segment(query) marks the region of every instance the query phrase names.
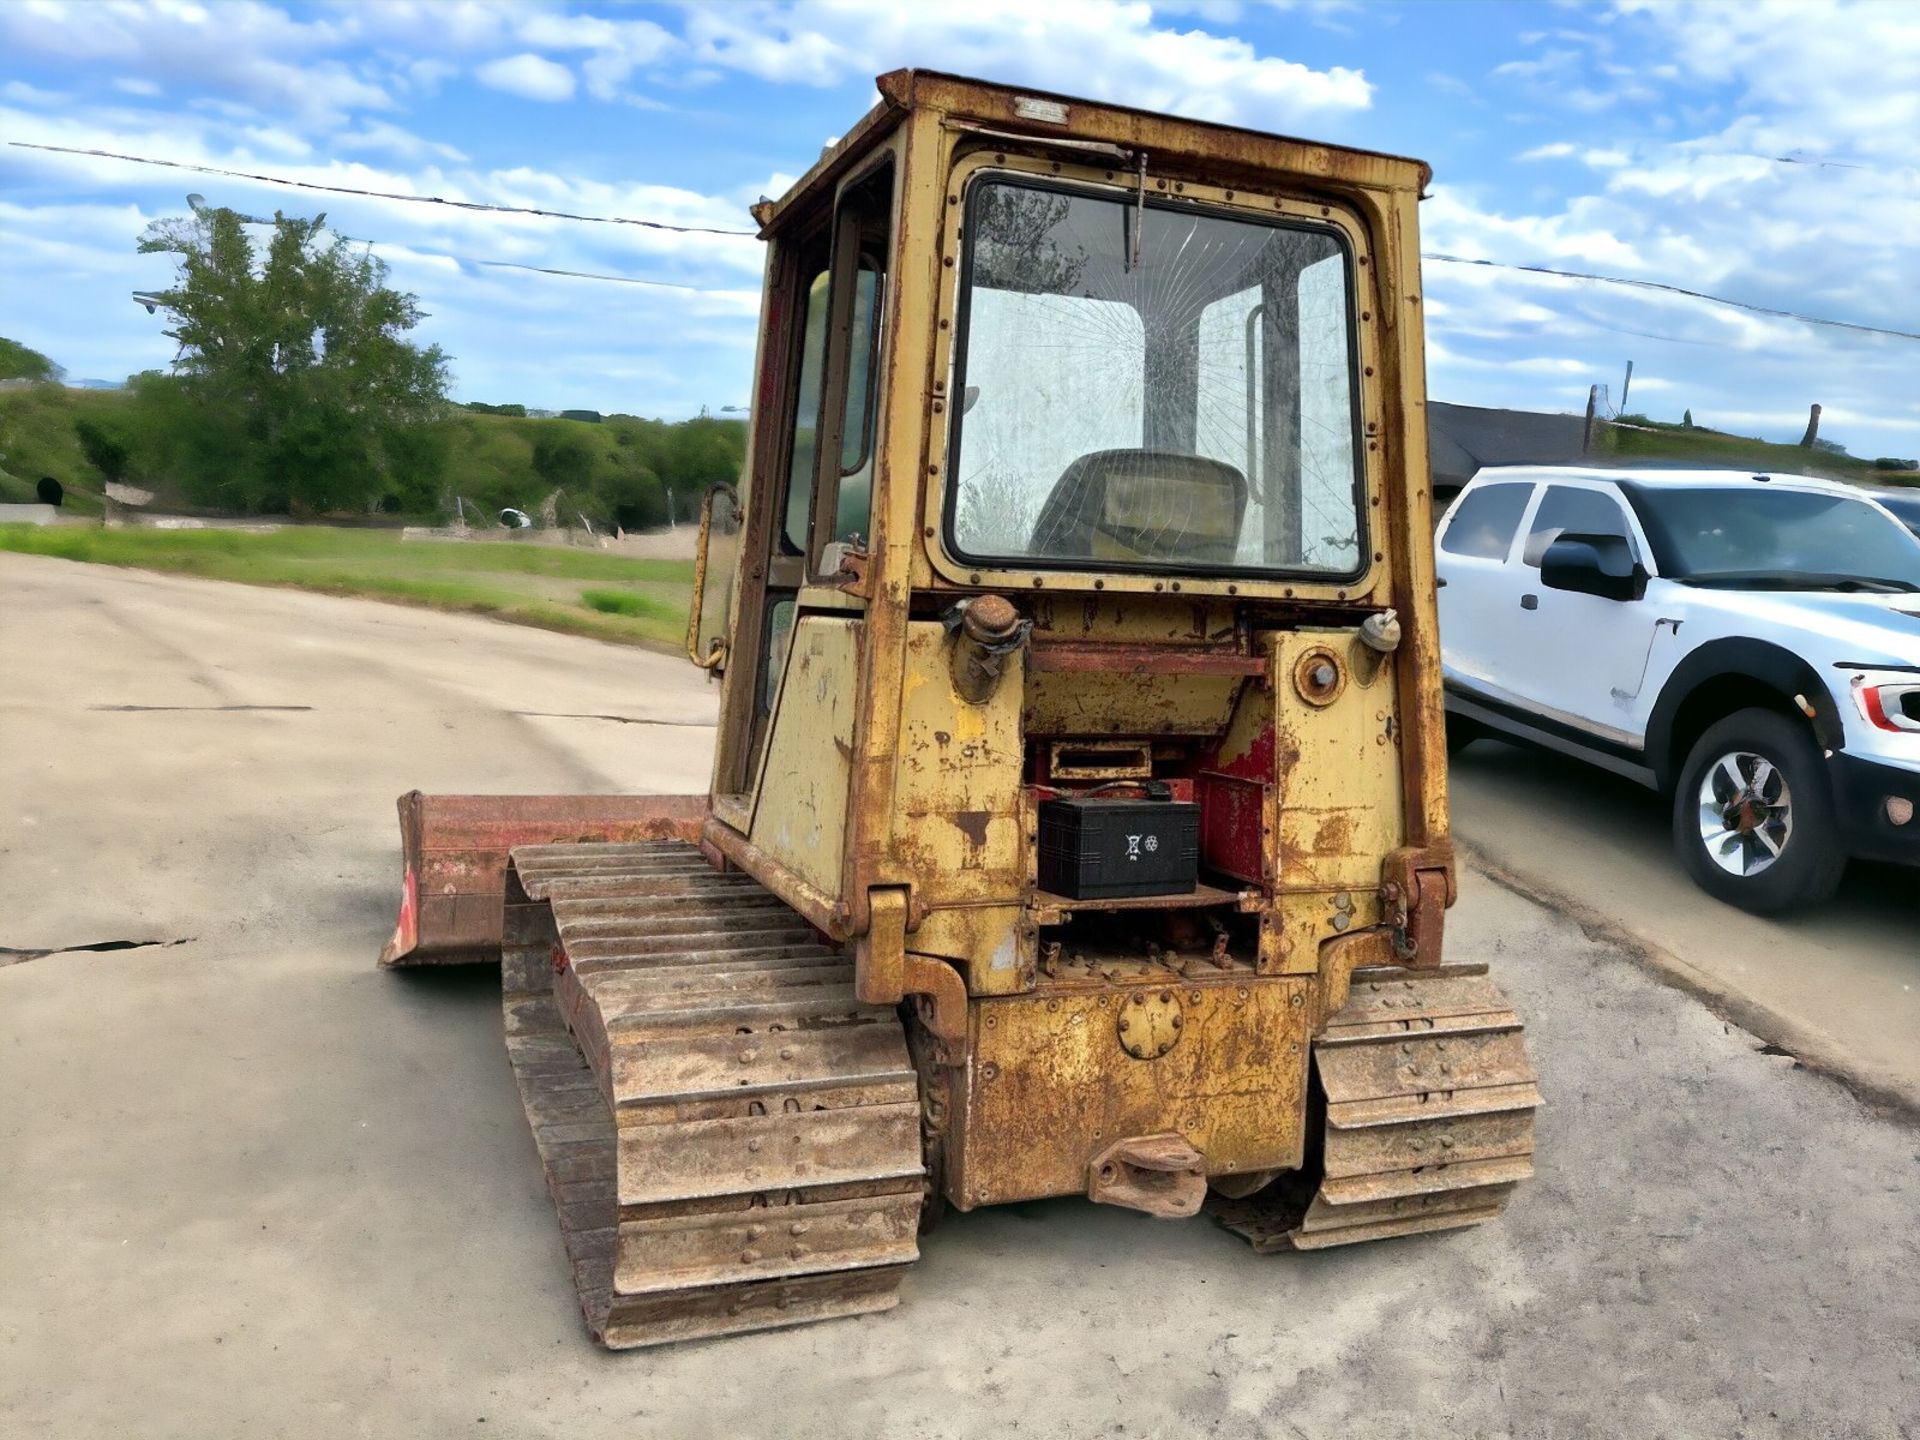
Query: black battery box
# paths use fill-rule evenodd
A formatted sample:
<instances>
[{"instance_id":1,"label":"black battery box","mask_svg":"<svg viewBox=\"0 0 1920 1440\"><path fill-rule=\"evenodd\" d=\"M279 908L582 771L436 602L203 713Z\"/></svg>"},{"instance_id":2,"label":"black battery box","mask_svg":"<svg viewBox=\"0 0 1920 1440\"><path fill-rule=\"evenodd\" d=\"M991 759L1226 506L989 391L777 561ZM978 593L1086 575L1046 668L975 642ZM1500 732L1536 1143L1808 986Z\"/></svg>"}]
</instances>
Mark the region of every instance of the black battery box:
<instances>
[{"instance_id":1,"label":"black battery box","mask_svg":"<svg viewBox=\"0 0 1920 1440\"><path fill-rule=\"evenodd\" d=\"M1192 893L1198 883L1199 805L1162 798L1076 797L1043 801L1039 807L1038 883L1042 890L1072 899L1092 900Z\"/></svg>"}]
</instances>

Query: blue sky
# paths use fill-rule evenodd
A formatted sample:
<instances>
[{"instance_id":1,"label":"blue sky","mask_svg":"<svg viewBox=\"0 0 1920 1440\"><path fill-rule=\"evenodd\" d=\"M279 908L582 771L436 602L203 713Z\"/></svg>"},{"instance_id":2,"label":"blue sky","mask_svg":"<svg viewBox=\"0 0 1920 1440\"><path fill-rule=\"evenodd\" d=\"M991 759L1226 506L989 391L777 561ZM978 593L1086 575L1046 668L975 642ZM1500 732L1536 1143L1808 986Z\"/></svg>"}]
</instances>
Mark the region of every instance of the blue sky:
<instances>
[{"instance_id":1,"label":"blue sky","mask_svg":"<svg viewBox=\"0 0 1920 1440\"><path fill-rule=\"evenodd\" d=\"M9 0L0 6L0 140L103 149L336 185L734 228L756 196L777 193L871 104L873 75L899 65L929 66L1423 157L1437 174L1421 218L1427 251L1644 278L1858 323L1920 332L1920 4L1764 0L1737 5L1186 0L973 0L964 6L853 0L695 4L479 3L290 4L256 0ZM434 209L0 146L0 332L45 351L77 377L115 378L170 362L171 344L128 292L166 283L165 259L133 253L146 222L183 211L188 190L249 213L325 211L339 231L369 241L430 315L419 332L451 353L457 398L678 416L745 400L761 262L756 241ZM1862 454L1920 454L1920 341L1878 338L1715 307L1680 297L1430 261L1427 270L1430 392L1440 400L1569 410L1636 361L1630 408L1776 438L1797 438L1812 400L1825 405L1823 432ZM622 274L698 288L652 289L480 267L477 259Z\"/></svg>"}]
</instances>

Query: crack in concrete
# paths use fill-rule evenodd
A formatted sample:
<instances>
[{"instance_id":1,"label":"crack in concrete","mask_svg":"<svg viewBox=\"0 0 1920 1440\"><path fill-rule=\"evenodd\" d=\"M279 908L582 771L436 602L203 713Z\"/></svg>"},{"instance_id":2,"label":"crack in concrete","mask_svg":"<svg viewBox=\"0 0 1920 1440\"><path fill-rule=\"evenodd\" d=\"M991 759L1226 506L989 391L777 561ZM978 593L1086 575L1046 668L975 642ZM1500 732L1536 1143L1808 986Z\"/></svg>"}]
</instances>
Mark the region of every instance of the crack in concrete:
<instances>
[{"instance_id":1,"label":"crack in concrete","mask_svg":"<svg viewBox=\"0 0 1920 1440\"><path fill-rule=\"evenodd\" d=\"M189 705L95 704L87 707L90 711L143 713L154 712L238 712L243 711L310 712L314 707L306 705L239 704Z\"/></svg>"},{"instance_id":2,"label":"crack in concrete","mask_svg":"<svg viewBox=\"0 0 1920 1440\"><path fill-rule=\"evenodd\" d=\"M544 712L517 710L512 712L517 716L528 718L570 718L600 720L623 724L688 728L717 728L717 722L657 719L611 714L572 712Z\"/></svg>"},{"instance_id":3,"label":"crack in concrete","mask_svg":"<svg viewBox=\"0 0 1920 1440\"><path fill-rule=\"evenodd\" d=\"M172 939L132 940L120 939L49 948L19 948L0 945L0 966L22 963L54 955L87 952L108 952L147 948L166 948L191 942L195 937L183 937Z\"/></svg>"}]
</instances>

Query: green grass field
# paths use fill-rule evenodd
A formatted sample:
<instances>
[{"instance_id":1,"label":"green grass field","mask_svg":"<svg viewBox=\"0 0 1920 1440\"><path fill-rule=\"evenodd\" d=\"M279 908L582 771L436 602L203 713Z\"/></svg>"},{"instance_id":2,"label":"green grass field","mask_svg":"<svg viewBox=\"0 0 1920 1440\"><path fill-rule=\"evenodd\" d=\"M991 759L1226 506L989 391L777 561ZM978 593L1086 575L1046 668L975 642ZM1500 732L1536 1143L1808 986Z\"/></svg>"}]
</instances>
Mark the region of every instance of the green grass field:
<instances>
[{"instance_id":1,"label":"green grass field","mask_svg":"<svg viewBox=\"0 0 1920 1440\"><path fill-rule=\"evenodd\" d=\"M263 534L224 530L162 530L0 525L0 549L94 563L180 573L251 584L286 586L494 616L504 620L604 639L659 646L676 646L683 641L693 568L688 561L632 559L589 549L500 542L404 541L393 531L298 526Z\"/></svg>"},{"instance_id":2,"label":"green grass field","mask_svg":"<svg viewBox=\"0 0 1920 1440\"><path fill-rule=\"evenodd\" d=\"M77 390L54 384L0 391L0 503L31 503L37 500L36 482L44 475L57 479L68 491L66 507L78 514L99 514L100 477L86 461L72 424L77 417L118 413L125 403L121 392Z\"/></svg>"},{"instance_id":3,"label":"green grass field","mask_svg":"<svg viewBox=\"0 0 1920 1440\"><path fill-rule=\"evenodd\" d=\"M1909 472L1875 470L1872 460L1793 444L1780 444L1703 428L1681 428L1630 415L1627 425L1607 425L1601 428L1602 446L1620 461L1748 470L1758 473L1807 474L1866 484L1909 484L1920 477Z\"/></svg>"}]
</instances>

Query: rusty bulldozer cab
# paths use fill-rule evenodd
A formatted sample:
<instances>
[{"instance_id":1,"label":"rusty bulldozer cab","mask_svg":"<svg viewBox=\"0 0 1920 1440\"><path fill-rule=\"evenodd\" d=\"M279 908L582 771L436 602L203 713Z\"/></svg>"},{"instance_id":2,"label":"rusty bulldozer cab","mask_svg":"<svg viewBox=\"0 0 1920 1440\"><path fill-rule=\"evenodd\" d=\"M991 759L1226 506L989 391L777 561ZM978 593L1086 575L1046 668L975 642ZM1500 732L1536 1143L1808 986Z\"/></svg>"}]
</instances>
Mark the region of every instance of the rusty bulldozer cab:
<instances>
[{"instance_id":1,"label":"rusty bulldozer cab","mask_svg":"<svg viewBox=\"0 0 1920 1440\"><path fill-rule=\"evenodd\" d=\"M1531 1167L1534 1084L1519 1021L1479 965L1445 963L1443 919L1453 893L1431 557L1415 207L1428 173L1422 164L916 71L881 78L881 102L782 199L754 208L768 250L749 457L727 558L710 532L737 504L727 492L707 506L689 654L720 677L721 712L710 797L462 801L459 833L434 839L430 799L410 798L409 905L390 963L474 951L430 934L434 854L501 934L508 1042L592 1329L609 1346L642 1345L885 1308L932 1214L1068 1193L1168 1217L1208 1208L1260 1248L1310 1248L1466 1225L1492 1217Z\"/></svg>"}]
</instances>

